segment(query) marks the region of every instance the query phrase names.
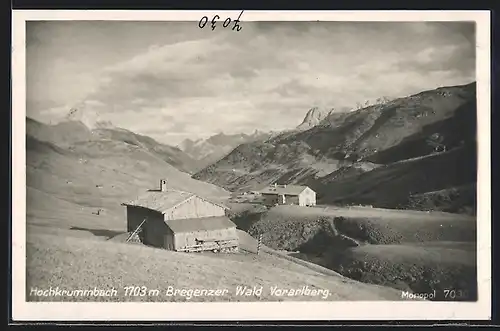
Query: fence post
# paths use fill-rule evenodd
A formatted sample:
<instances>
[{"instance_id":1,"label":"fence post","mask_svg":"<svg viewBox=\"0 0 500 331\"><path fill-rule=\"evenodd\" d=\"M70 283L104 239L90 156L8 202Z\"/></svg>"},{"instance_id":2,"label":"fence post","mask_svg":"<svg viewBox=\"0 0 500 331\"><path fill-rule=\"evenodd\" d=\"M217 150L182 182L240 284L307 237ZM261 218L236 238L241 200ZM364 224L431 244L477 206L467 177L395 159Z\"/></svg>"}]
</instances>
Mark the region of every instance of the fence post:
<instances>
[{"instance_id":1,"label":"fence post","mask_svg":"<svg viewBox=\"0 0 500 331\"><path fill-rule=\"evenodd\" d=\"M258 239L257 250L257 255L259 255L260 251L261 244L262 240L262 234L260 234Z\"/></svg>"}]
</instances>

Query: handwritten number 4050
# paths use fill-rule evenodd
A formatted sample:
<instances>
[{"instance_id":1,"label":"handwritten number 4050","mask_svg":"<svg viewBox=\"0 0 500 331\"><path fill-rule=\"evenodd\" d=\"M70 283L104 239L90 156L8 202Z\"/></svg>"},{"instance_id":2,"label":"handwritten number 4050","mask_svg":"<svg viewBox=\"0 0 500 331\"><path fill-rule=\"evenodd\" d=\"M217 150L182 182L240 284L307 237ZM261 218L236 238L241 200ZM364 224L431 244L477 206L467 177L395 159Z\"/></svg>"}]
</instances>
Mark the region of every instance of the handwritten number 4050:
<instances>
[{"instance_id":1,"label":"handwritten number 4050","mask_svg":"<svg viewBox=\"0 0 500 331\"><path fill-rule=\"evenodd\" d=\"M233 21L234 25L233 24L232 30L240 31L243 28L238 24L240 23L240 19L243 13L243 11L242 10L237 19ZM208 21L209 20L207 16L203 16L200 20L198 24L199 28L203 28L207 25ZM212 18L211 23L211 27L214 31L217 25L217 20L221 18L220 17L219 15L216 15ZM226 28L231 24L232 19L228 16L224 21L222 25L225 29Z\"/></svg>"}]
</instances>

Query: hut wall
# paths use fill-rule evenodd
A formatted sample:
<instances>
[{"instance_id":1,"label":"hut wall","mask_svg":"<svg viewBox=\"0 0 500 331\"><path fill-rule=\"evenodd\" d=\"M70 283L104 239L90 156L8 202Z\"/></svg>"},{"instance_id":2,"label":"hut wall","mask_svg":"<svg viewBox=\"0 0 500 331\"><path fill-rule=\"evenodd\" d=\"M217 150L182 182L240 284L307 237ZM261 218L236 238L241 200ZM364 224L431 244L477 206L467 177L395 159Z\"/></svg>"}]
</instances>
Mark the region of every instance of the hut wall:
<instances>
[{"instance_id":1,"label":"hut wall","mask_svg":"<svg viewBox=\"0 0 500 331\"><path fill-rule=\"evenodd\" d=\"M168 226L167 225L166 233L164 237L164 248L168 250L175 250L174 234Z\"/></svg>"},{"instance_id":2,"label":"hut wall","mask_svg":"<svg viewBox=\"0 0 500 331\"><path fill-rule=\"evenodd\" d=\"M276 194L262 194L263 199L263 203L266 205L273 205L277 203L278 203L278 195Z\"/></svg>"},{"instance_id":3,"label":"hut wall","mask_svg":"<svg viewBox=\"0 0 500 331\"><path fill-rule=\"evenodd\" d=\"M206 230L191 232L179 232L174 234L175 242L175 249L178 250L183 250L181 249L192 247L199 244L205 245L207 249L213 249L216 244L215 241L223 241L230 240L232 245L238 245L238 238L235 226L230 228L213 230Z\"/></svg>"},{"instance_id":4,"label":"hut wall","mask_svg":"<svg viewBox=\"0 0 500 331\"><path fill-rule=\"evenodd\" d=\"M127 231L134 231L142 222L146 218L155 218L159 216L162 217L160 213L149 209L136 206L126 206L127 216Z\"/></svg>"},{"instance_id":5,"label":"hut wall","mask_svg":"<svg viewBox=\"0 0 500 331\"><path fill-rule=\"evenodd\" d=\"M285 198L285 204L293 204L298 205L299 203L299 196L295 195L286 195Z\"/></svg>"},{"instance_id":6,"label":"hut wall","mask_svg":"<svg viewBox=\"0 0 500 331\"><path fill-rule=\"evenodd\" d=\"M225 210L224 208L199 198L196 196L192 198L172 209L165 213L165 220L174 219L182 219L197 218L217 216L225 216Z\"/></svg>"},{"instance_id":7,"label":"hut wall","mask_svg":"<svg viewBox=\"0 0 500 331\"><path fill-rule=\"evenodd\" d=\"M162 217L151 218L153 219L148 219L144 228L144 243L151 246L164 248L165 242L165 236L168 230L168 226L164 222Z\"/></svg>"},{"instance_id":8,"label":"hut wall","mask_svg":"<svg viewBox=\"0 0 500 331\"><path fill-rule=\"evenodd\" d=\"M315 206L316 204L316 192L309 188L306 188L299 196L299 205L304 206Z\"/></svg>"},{"instance_id":9,"label":"hut wall","mask_svg":"<svg viewBox=\"0 0 500 331\"><path fill-rule=\"evenodd\" d=\"M146 223L144 224L140 233L139 232L139 237L144 244L151 245L157 247L163 246L163 234L166 230L166 225L163 220L163 216L161 213L145 208L133 206L127 206L127 228L129 232L136 229L144 219L147 219Z\"/></svg>"}]
</instances>

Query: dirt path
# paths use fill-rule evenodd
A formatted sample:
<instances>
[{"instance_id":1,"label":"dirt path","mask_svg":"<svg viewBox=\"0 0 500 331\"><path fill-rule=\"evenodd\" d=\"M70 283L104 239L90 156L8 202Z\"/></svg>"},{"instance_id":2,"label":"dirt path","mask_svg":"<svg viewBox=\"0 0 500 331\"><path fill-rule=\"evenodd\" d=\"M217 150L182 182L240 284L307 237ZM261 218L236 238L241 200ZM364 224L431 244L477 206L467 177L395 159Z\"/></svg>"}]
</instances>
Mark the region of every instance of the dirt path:
<instances>
[{"instance_id":1,"label":"dirt path","mask_svg":"<svg viewBox=\"0 0 500 331\"><path fill-rule=\"evenodd\" d=\"M350 243L349 247L350 246L352 246L356 247L361 245L361 243L357 240L346 235L342 233L337 229L333 220L329 218L328 217L327 221L334 235L339 236L342 240Z\"/></svg>"}]
</instances>

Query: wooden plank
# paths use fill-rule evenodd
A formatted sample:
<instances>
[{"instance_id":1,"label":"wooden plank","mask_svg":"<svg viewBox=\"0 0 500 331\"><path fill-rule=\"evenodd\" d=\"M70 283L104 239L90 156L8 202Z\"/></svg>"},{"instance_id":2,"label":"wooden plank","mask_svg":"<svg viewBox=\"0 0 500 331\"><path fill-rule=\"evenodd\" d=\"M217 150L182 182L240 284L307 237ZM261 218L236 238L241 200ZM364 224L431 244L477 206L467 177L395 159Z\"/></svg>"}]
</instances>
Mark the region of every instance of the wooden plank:
<instances>
[{"instance_id":1,"label":"wooden plank","mask_svg":"<svg viewBox=\"0 0 500 331\"><path fill-rule=\"evenodd\" d=\"M238 238L220 239L212 238L210 239L194 239L198 242L225 242L238 240Z\"/></svg>"},{"instance_id":2,"label":"wooden plank","mask_svg":"<svg viewBox=\"0 0 500 331\"><path fill-rule=\"evenodd\" d=\"M212 242L205 244L193 245L187 246L177 249L177 251L181 251L185 252L196 251L210 250L226 248L238 247L238 242L235 240L231 240L233 241L227 240L229 241L218 243Z\"/></svg>"},{"instance_id":3,"label":"wooden plank","mask_svg":"<svg viewBox=\"0 0 500 331\"><path fill-rule=\"evenodd\" d=\"M148 219L144 219L140 224L128 238L126 241L127 242L129 242L131 238L133 238L134 235L137 234L137 233L142 226L146 221Z\"/></svg>"}]
</instances>

